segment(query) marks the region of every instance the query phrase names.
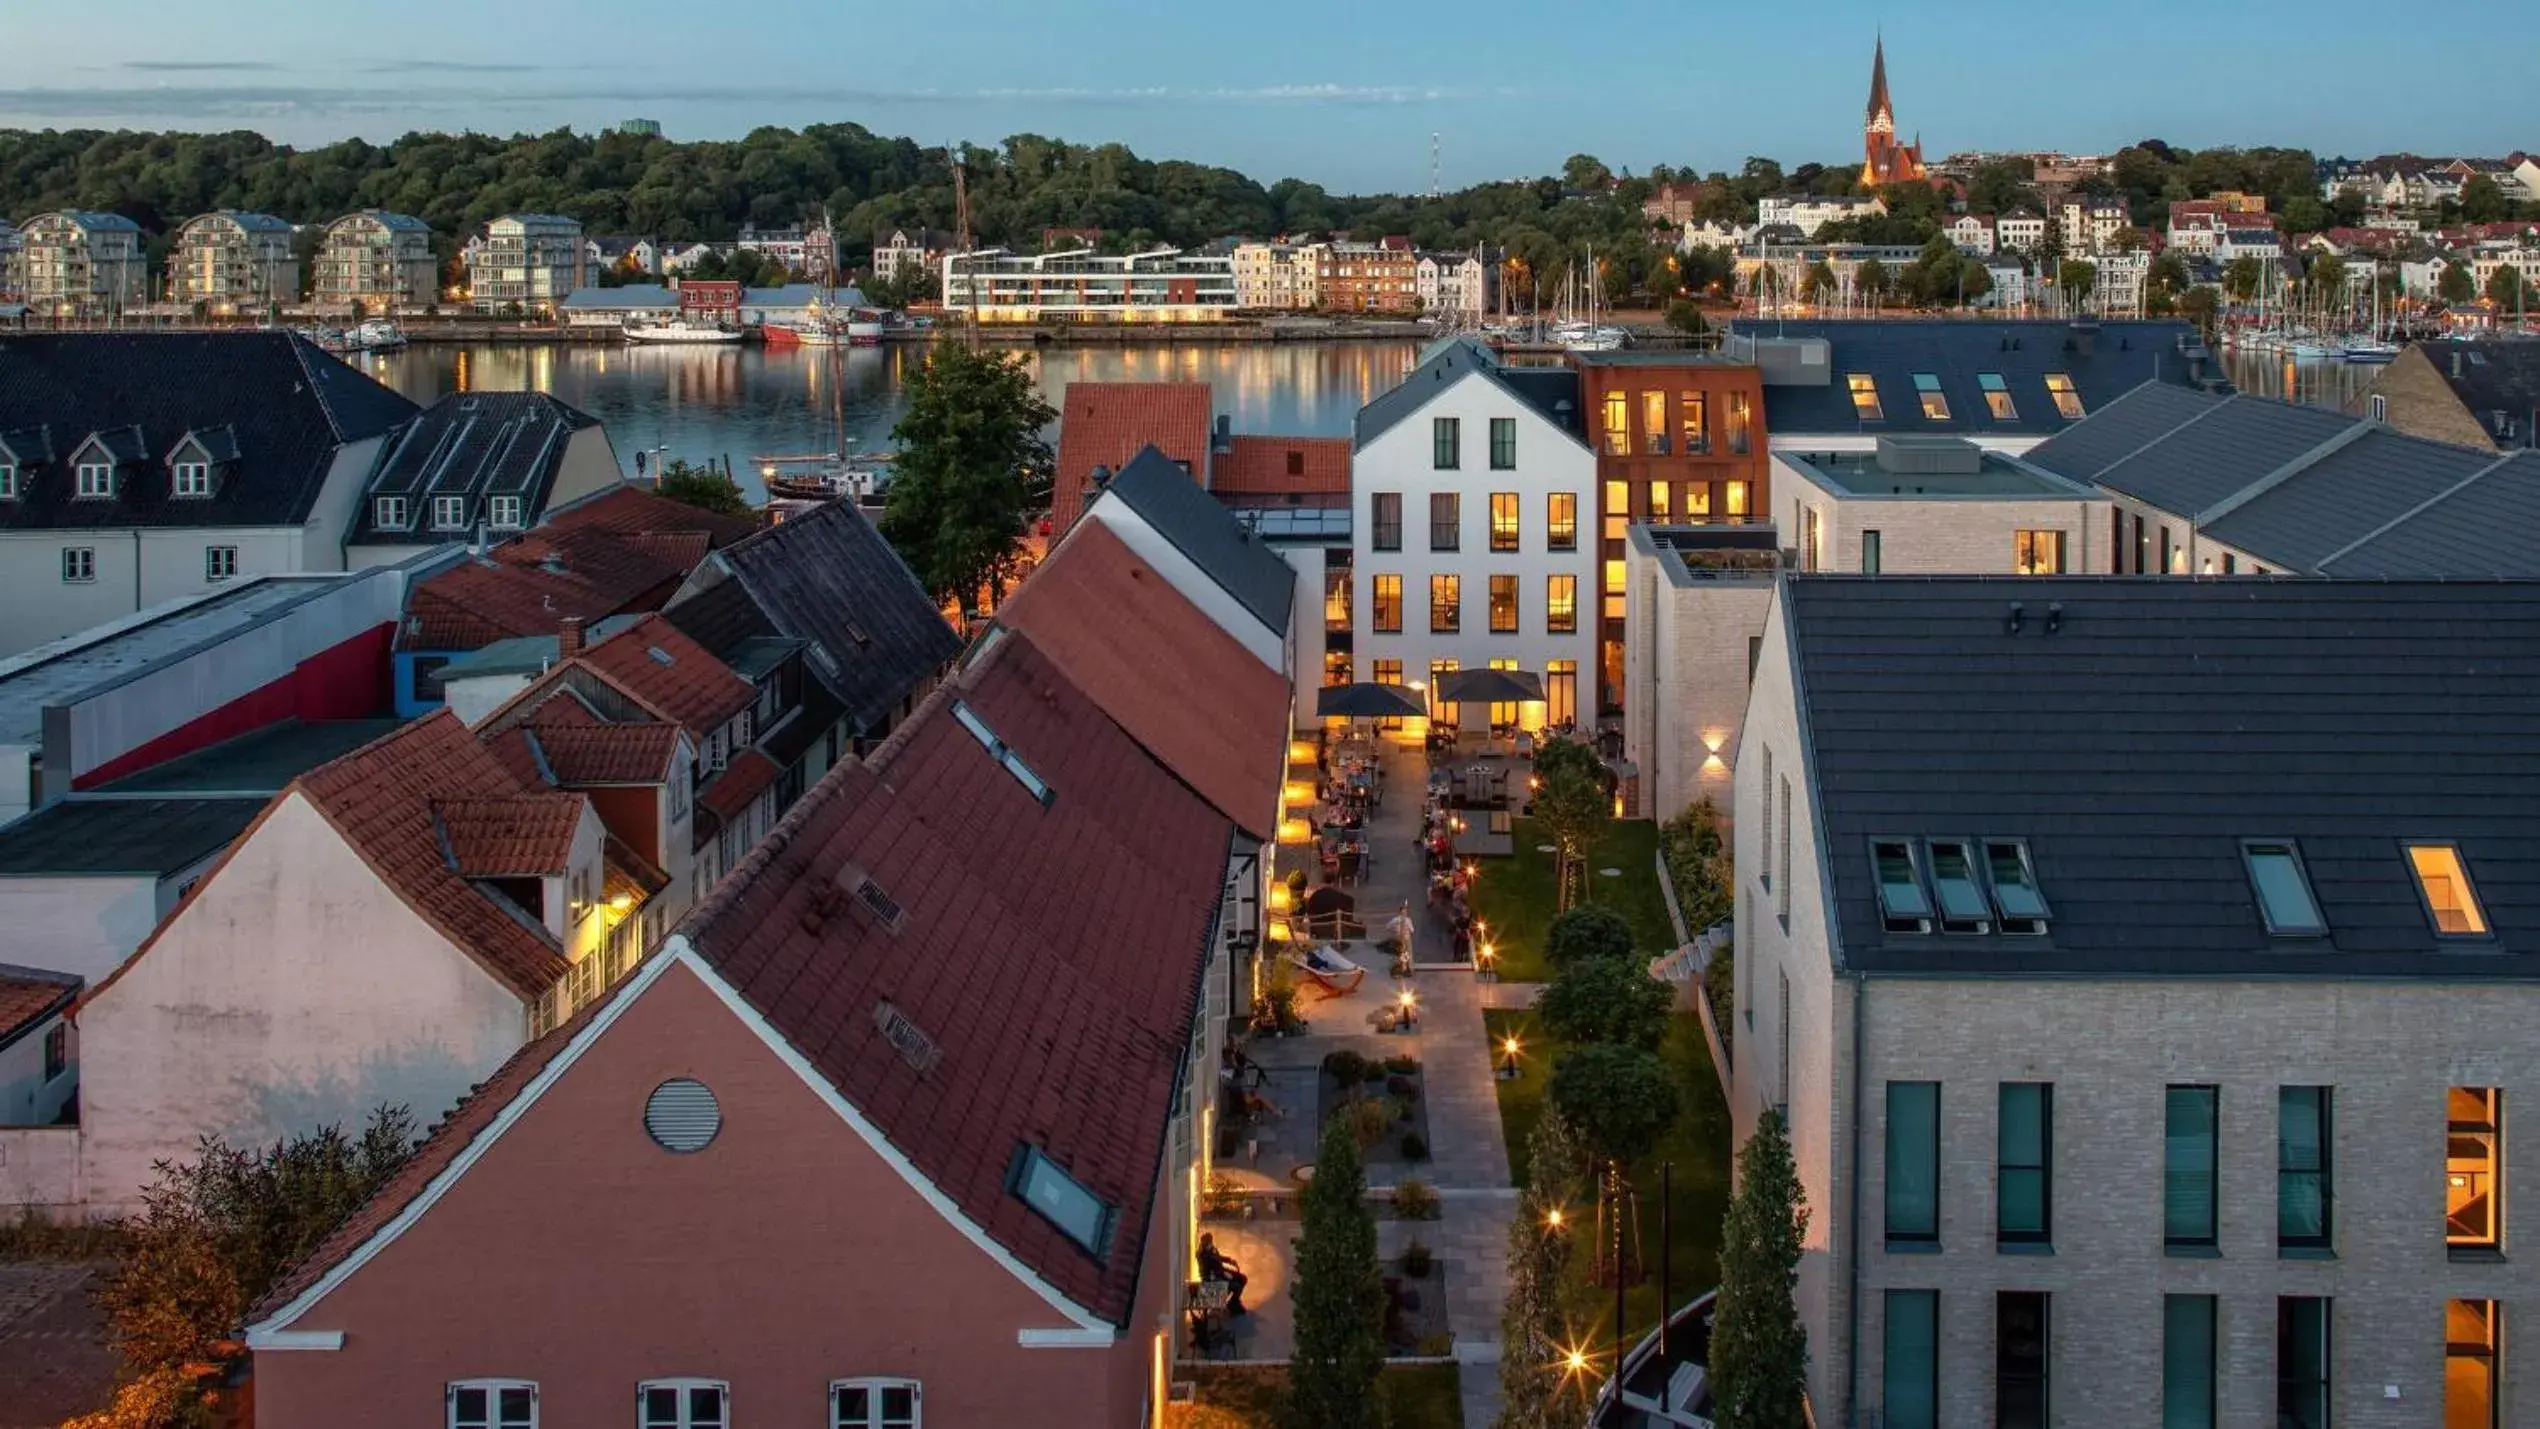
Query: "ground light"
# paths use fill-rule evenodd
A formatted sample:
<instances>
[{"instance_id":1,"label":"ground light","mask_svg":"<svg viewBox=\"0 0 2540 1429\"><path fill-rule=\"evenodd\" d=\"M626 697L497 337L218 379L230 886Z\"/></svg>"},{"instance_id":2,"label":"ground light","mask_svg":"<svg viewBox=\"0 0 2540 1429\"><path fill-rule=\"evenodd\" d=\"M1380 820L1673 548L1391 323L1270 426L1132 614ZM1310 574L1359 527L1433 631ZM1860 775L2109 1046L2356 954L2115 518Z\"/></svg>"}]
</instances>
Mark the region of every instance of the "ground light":
<instances>
[{"instance_id":1,"label":"ground light","mask_svg":"<svg viewBox=\"0 0 2540 1429\"><path fill-rule=\"evenodd\" d=\"M1520 1074L1518 1058L1521 1047L1520 1040L1513 1034L1504 1039L1502 1046L1505 1060L1500 1076L1504 1079L1516 1079Z\"/></svg>"}]
</instances>

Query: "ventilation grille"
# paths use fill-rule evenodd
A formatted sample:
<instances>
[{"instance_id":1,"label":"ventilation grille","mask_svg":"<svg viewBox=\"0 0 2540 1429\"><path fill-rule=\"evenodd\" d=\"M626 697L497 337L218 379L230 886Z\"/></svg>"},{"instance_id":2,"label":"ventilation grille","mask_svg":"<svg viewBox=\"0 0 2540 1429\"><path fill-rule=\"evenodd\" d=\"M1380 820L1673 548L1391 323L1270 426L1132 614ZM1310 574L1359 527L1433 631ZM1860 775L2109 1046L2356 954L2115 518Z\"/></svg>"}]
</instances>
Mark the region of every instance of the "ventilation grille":
<instances>
[{"instance_id":1,"label":"ventilation grille","mask_svg":"<svg viewBox=\"0 0 2540 1429\"><path fill-rule=\"evenodd\" d=\"M930 1069L940 1057L939 1049L932 1039L887 1000L876 1004L874 1015L877 1026L888 1043L893 1046L912 1067L921 1073Z\"/></svg>"},{"instance_id":2,"label":"ventilation grille","mask_svg":"<svg viewBox=\"0 0 2540 1429\"><path fill-rule=\"evenodd\" d=\"M647 1099L644 1116L645 1128L653 1140L665 1150L682 1154L702 1150L714 1140L720 1129L720 1109L713 1092L699 1081L678 1077L660 1084Z\"/></svg>"}]
</instances>

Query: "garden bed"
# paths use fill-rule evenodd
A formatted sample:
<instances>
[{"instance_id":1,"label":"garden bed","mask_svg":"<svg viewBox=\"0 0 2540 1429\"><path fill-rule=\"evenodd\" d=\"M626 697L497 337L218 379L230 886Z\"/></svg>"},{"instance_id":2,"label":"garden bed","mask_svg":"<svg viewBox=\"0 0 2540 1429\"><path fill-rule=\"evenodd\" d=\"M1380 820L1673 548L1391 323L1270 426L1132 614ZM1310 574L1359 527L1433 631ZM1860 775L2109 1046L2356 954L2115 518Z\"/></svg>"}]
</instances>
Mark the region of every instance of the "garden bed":
<instances>
[{"instance_id":1,"label":"garden bed","mask_svg":"<svg viewBox=\"0 0 2540 1429\"><path fill-rule=\"evenodd\" d=\"M1287 1370L1284 1365L1186 1365L1177 1369L1177 1377L1186 1377L1196 1385L1192 1401L1169 1405L1164 1420L1167 1429L1274 1429L1286 1394ZM1452 1364L1386 1365L1378 1381L1388 1429L1463 1429L1458 1367Z\"/></svg>"},{"instance_id":2,"label":"garden bed","mask_svg":"<svg viewBox=\"0 0 2540 1429\"><path fill-rule=\"evenodd\" d=\"M1318 1103L1316 1124L1318 1132L1338 1119L1350 1119L1371 1181L1395 1180L1377 1173L1387 1170L1402 1172L1425 1166L1431 1157L1424 1073L1418 1059L1399 1054L1374 1058L1346 1046L1326 1056L1317 1075Z\"/></svg>"},{"instance_id":3,"label":"garden bed","mask_svg":"<svg viewBox=\"0 0 2540 1429\"><path fill-rule=\"evenodd\" d=\"M1385 1335L1387 1354L1397 1356L1442 1357L1453 1353L1453 1339L1447 1312L1446 1268L1429 1249L1415 1240L1412 1250L1383 1262L1381 1270L1386 1297Z\"/></svg>"}]
</instances>

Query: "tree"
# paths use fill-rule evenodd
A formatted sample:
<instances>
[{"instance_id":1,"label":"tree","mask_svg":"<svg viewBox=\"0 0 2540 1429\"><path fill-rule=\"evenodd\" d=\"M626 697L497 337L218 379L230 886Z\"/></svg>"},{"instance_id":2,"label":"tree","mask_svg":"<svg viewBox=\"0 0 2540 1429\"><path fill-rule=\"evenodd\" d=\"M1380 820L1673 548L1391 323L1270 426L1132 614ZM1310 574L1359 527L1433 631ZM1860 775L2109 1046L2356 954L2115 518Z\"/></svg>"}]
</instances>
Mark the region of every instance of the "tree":
<instances>
[{"instance_id":1,"label":"tree","mask_svg":"<svg viewBox=\"0 0 2540 1429\"><path fill-rule=\"evenodd\" d=\"M1638 1047L1601 1043L1570 1049L1557 1062L1549 1089L1550 1104L1570 1122L1591 1154L1619 1169L1647 1157L1679 1111L1681 1097L1656 1054Z\"/></svg>"},{"instance_id":2,"label":"tree","mask_svg":"<svg viewBox=\"0 0 2540 1429\"><path fill-rule=\"evenodd\" d=\"M1962 255L1958 265L1957 300L1961 306L1972 304L1992 290L1991 270L1980 260L1970 255Z\"/></svg>"},{"instance_id":3,"label":"tree","mask_svg":"<svg viewBox=\"0 0 2540 1429\"><path fill-rule=\"evenodd\" d=\"M1714 1421L1724 1429L1800 1429L1807 1423L1804 1403L1808 1346L1795 1306L1794 1290L1809 1214L1780 1113L1766 1108L1739 1159L1737 1183L1723 1222L1719 1291L1708 1366L1715 1393Z\"/></svg>"},{"instance_id":4,"label":"tree","mask_svg":"<svg viewBox=\"0 0 2540 1429\"><path fill-rule=\"evenodd\" d=\"M1562 178L1566 187L1572 190L1602 190L1613 182L1612 174L1605 164L1589 154L1574 154L1564 161Z\"/></svg>"},{"instance_id":5,"label":"tree","mask_svg":"<svg viewBox=\"0 0 2540 1429\"><path fill-rule=\"evenodd\" d=\"M2285 232L2298 235L2318 233L2331 226L2332 216L2326 204L2314 196L2306 194L2294 198L2287 203L2281 216Z\"/></svg>"},{"instance_id":6,"label":"tree","mask_svg":"<svg viewBox=\"0 0 2540 1429\"><path fill-rule=\"evenodd\" d=\"M718 514L747 517L753 512L736 480L714 466L693 466L683 460L673 459L662 462L655 491L665 498Z\"/></svg>"},{"instance_id":7,"label":"tree","mask_svg":"<svg viewBox=\"0 0 2540 1429\"><path fill-rule=\"evenodd\" d=\"M1636 957L1577 957L1559 966L1538 1002L1543 1024L1555 1036L1574 1045L1606 1043L1656 1050L1668 1029L1673 1000L1672 989L1652 977Z\"/></svg>"},{"instance_id":8,"label":"tree","mask_svg":"<svg viewBox=\"0 0 2540 1429\"><path fill-rule=\"evenodd\" d=\"M2343 260L2332 254L2322 253L2311 260L2306 277L2319 297L2330 304L2341 307L2345 305L2347 293L2348 268Z\"/></svg>"},{"instance_id":9,"label":"tree","mask_svg":"<svg viewBox=\"0 0 2540 1429\"><path fill-rule=\"evenodd\" d=\"M1541 776L1543 786L1532 794L1531 813L1555 844L1556 908L1567 909L1576 899L1575 888L1586 881L1582 867L1611 816L1611 805L1600 778L1566 763Z\"/></svg>"},{"instance_id":10,"label":"tree","mask_svg":"<svg viewBox=\"0 0 2540 1429\"><path fill-rule=\"evenodd\" d=\"M2244 255L2231 259L2225 266L2223 272L2224 291L2235 301L2244 303L2254 299L2264 278L2264 264L2257 257Z\"/></svg>"},{"instance_id":11,"label":"tree","mask_svg":"<svg viewBox=\"0 0 2540 1429\"><path fill-rule=\"evenodd\" d=\"M2084 260L2065 260L2057 268L2057 285L2071 305L2079 307L2094 290L2097 274L2096 265Z\"/></svg>"},{"instance_id":12,"label":"tree","mask_svg":"<svg viewBox=\"0 0 2540 1429\"><path fill-rule=\"evenodd\" d=\"M1721 814L1707 794L1687 807L1660 829L1660 845L1680 912L1688 929L1706 929L1731 919L1734 904L1732 853L1723 834Z\"/></svg>"},{"instance_id":13,"label":"tree","mask_svg":"<svg viewBox=\"0 0 2540 1429\"><path fill-rule=\"evenodd\" d=\"M2523 285L2519 269L2511 263L2498 263L2485 287L2485 297L2501 311L2519 308L2523 298Z\"/></svg>"},{"instance_id":14,"label":"tree","mask_svg":"<svg viewBox=\"0 0 2540 1429\"><path fill-rule=\"evenodd\" d=\"M2148 289L2173 295L2183 292L2193 284L2193 276L2183 257L2174 251L2166 251L2153 258L2147 270L2146 283Z\"/></svg>"},{"instance_id":15,"label":"tree","mask_svg":"<svg viewBox=\"0 0 2540 1429\"><path fill-rule=\"evenodd\" d=\"M1837 276L1828 262L1819 259L1806 269L1801 282L1801 295L1803 300L1813 303L1824 303L1837 291L1839 284Z\"/></svg>"},{"instance_id":16,"label":"tree","mask_svg":"<svg viewBox=\"0 0 2540 1429\"><path fill-rule=\"evenodd\" d=\"M2470 223L2490 223L2500 221L2508 216L2509 203L2500 185L2490 175L2480 174L2472 177L2461 188L2459 202L2463 219Z\"/></svg>"},{"instance_id":17,"label":"tree","mask_svg":"<svg viewBox=\"0 0 2540 1429\"><path fill-rule=\"evenodd\" d=\"M2437 296L2447 304L2459 304L2469 302L2476 292L2472 271L2467 265L2457 261L2446 262L2437 280Z\"/></svg>"},{"instance_id":18,"label":"tree","mask_svg":"<svg viewBox=\"0 0 2540 1429\"><path fill-rule=\"evenodd\" d=\"M1584 1160L1566 1120L1550 1110L1538 1121L1527 1147L1528 1184L1509 1227L1508 1260L1509 1290L1503 1305L1500 1368L1502 1407L1495 1429L1565 1429L1575 1416L1565 1415L1560 1402L1565 1375L1563 1338L1569 1331L1561 1289L1574 1242L1572 1227L1559 1222L1585 1176Z\"/></svg>"},{"instance_id":19,"label":"tree","mask_svg":"<svg viewBox=\"0 0 2540 1429\"><path fill-rule=\"evenodd\" d=\"M1854 280L1856 290L1870 299L1875 309L1884 297L1890 284L1890 275L1885 265L1878 258L1871 258L1862 262L1856 269Z\"/></svg>"},{"instance_id":20,"label":"tree","mask_svg":"<svg viewBox=\"0 0 2540 1429\"><path fill-rule=\"evenodd\" d=\"M1606 959L1628 959L1634 951L1634 937L1629 921L1618 911L1601 905L1583 904L1556 914L1547 929L1545 947L1546 959L1557 967L1576 962Z\"/></svg>"},{"instance_id":21,"label":"tree","mask_svg":"<svg viewBox=\"0 0 2540 1429\"><path fill-rule=\"evenodd\" d=\"M1679 299L1669 304L1665 313L1665 322L1669 328L1689 336L1698 336L1708 331L1708 323L1697 304L1687 299Z\"/></svg>"},{"instance_id":22,"label":"tree","mask_svg":"<svg viewBox=\"0 0 2540 1429\"><path fill-rule=\"evenodd\" d=\"M985 591L1000 600L1014 570L1036 502L1035 487L1046 481L1053 454L1043 433L1057 414L1039 395L1021 359L967 348L948 338L936 343L908 381L908 407L892 432L900 447L881 530L930 593L972 617Z\"/></svg>"},{"instance_id":23,"label":"tree","mask_svg":"<svg viewBox=\"0 0 2540 1429\"><path fill-rule=\"evenodd\" d=\"M1384 1414L1377 1386L1383 1363L1384 1293L1379 1273L1375 1224L1365 1202L1365 1181L1357 1143L1344 1119L1336 1119L1324 1129L1314 1175L1303 1194L1293 1293L1295 1340L1284 1419L1290 1429L1382 1429Z\"/></svg>"}]
</instances>

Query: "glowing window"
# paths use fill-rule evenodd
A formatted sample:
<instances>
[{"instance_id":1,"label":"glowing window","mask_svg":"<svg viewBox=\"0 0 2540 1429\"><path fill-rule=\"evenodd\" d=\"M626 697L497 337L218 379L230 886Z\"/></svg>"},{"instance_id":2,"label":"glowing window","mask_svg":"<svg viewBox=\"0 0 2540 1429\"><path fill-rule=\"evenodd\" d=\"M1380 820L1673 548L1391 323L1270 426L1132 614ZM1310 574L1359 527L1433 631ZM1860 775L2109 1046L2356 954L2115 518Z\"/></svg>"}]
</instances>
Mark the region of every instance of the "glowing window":
<instances>
[{"instance_id":1,"label":"glowing window","mask_svg":"<svg viewBox=\"0 0 2540 1429\"><path fill-rule=\"evenodd\" d=\"M1847 374L1846 382L1857 416L1864 421L1878 421L1883 419L1883 411L1874 378L1867 374Z\"/></svg>"},{"instance_id":2,"label":"glowing window","mask_svg":"<svg viewBox=\"0 0 2540 1429\"><path fill-rule=\"evenodd\" d=\"M2017 411L2002 375L1994 373L1979 373L1978 378L1990 415L1997 420L2010 421L2017 419Z\"/></svg>"},{"instance_id":3,"label":"glowing window","mask_svg":"<svg viewBox=\"0 0 2540 1429\"><path fill-rule=\"evenodd\" d=\"M1912 378L1922 415L1928 420L1945 421L1950 418L1950 410L1936 374L1915 373Z\"/></svg>"},{"instance_id":4,"label":"glowing window","mask_svg":"<svg viewBox=\"0 0 2540 1429\"><path fill-rule=\"evenodd\" d=\"M2445 844L2413 844L2406 849L2422 896L2439 934L2451 937L2482 937L2490 931L2456 846Z\"/></svg>"},{"instance_id":5,"label":"glowing window","mask_svg":"<svg viewBox=\"0 0 2540 1429\"><path fill-rule=\"evenodd\" d=\"M2060 415L2067 420L2079 420L2087 414L2072 381L2066 374L2050 374L2045 378L2047 387Z\"/></svg>"}]
</instances>

